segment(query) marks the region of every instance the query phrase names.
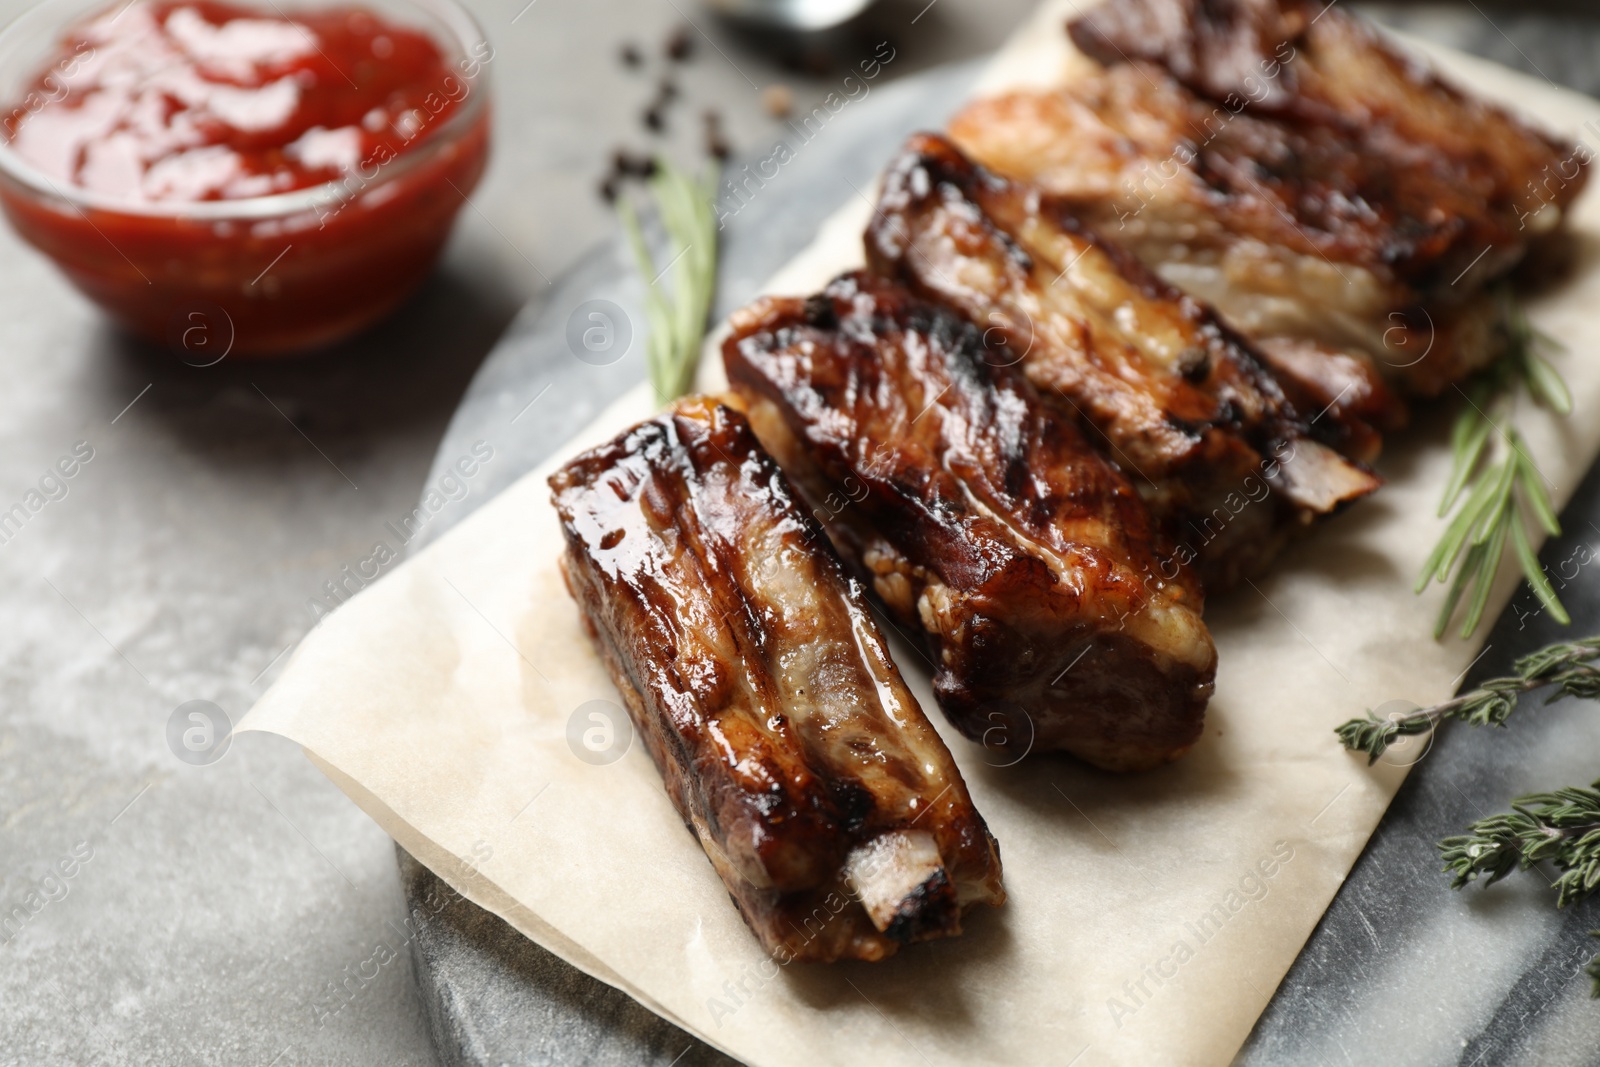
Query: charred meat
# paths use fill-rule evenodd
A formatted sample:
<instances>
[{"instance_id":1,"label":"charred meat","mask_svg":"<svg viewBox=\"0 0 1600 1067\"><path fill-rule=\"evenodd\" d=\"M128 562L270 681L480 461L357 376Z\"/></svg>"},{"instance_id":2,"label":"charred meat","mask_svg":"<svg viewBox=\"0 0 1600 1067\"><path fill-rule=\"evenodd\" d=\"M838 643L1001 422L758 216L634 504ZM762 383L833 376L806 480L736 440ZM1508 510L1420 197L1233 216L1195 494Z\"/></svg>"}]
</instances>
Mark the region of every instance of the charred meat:
<instances>
[{"instance_id":1,"label":"charred meat","mask_svg":"<svg viewBox=\"0 0 1600 1067\"><path fill-rule=\"evenodd\" d=\"M1142 60L1162 68L1191 91L1213 102L1246 104L1253 113L1283 120L1304 131L1335 130L1365 154L1420 176L1442 195L1457 249L1436 249L1442 270L1463 269L1488 246L1500 252L1501 267L1523 241L1555 227L1584 182L1587 151L1536 130L1505 110L1456 88L1417 59L1392 47L1366 19L1323 0L1121 0L1101 6L1072 22L1068 30L1077 47L1108 67Z\"/></svg>"},{"instance_id":2,"label":"charred meat","mask_svg":"<svg viewBox=\"0 0 1600 1067\"><path fill-rule=\"evenodd\" d=\"M906 943L959 934L965 908L1004 900L998 851L947 749L906 688L856 583L740 414L709 399L691 399L569 463L549 480L568 546L562 564L569 589L681 816L694 832L754 934L777 960L882 959Z\"/></svg>"},{"instance_id":3,"label":"charred meat","mask_svg":"<svg viewBox=\"0 0 1600 1067\"><path fill-rule=\"evenodd\" d=\"M1259 342L1288 387L1313 401L1340 383L1329 404L1380 431L1401 423L1405 410L1381 388L1384 380L1404 395L1432 396L1491 360L1504 345L1494 301L1481 299L1482 288L1521 261L1536 238L1555 229L1584 181L1587 152L1539 134L1496 107L1463 94L1395 50L1358 18L1330 5L1278 0L1118 0L1071 24L1073 40L1106 67L1055 92L1010 94L972 104L950 127L955 140L981 163L1073 201L1078 214L1173 283L1216 306L1231 324ZM1339 358L1330 370L1307 357L1319 353Z\"/></svg>"},{"instance_id":4,"label":"charred meat","mask_svg":"<svg viewBox=\"0 0 1600 1067\"><path fill-rule=\"evenodd\" d=\"M934 669L934 692L950 720L967 736L1019 759L1030 751L1065 750L1106 769L1144 769L1178 757L1197 740L1215 676L1215 650L1201 618L1201 593L1191 571L1161 550L1159 530L1128 480L1037 396L1004 345L988 346L979 327L882 277L861 273L844 276L811 299L766 298L735 314L723 352L728 375L757 432L825 521L844 557L867 579L899 625L919 636Z\"/></svg>"},{"instance_id":5,"label":"charred meat","mask_svg":"<svg viewBox=\"0 0 1600 1067\"><path fill-rule=\"evenodd\" d=\"M1376 489L1377 478L1316 439L1252 348L1205 307L1150 273L1123 250L1091 233L1062 203L1026 185L1002 178L971 162L945 138L919 134L890 171L866 241L869 264L1003 337L1041 396L1087 426L1167 526L1184 563L1196 558L1207 590L1223 588L1264 565L1289 533ZM1330 436L1339 436L1335 419L1324 415Z\"/></svg>"}]
</instances>

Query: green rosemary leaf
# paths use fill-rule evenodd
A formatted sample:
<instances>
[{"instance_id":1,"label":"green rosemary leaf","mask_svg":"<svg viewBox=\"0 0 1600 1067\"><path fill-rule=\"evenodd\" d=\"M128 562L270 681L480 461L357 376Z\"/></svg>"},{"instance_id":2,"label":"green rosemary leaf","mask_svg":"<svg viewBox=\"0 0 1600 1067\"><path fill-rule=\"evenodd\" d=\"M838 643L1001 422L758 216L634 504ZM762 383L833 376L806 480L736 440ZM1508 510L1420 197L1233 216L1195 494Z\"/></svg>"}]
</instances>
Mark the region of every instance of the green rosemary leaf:
<instances>
[{"instance_id":1,"label":"green rosemary leaf","mask_svg":"<svg viewBox=\"0 0 1600 1067\"><path fill-rule=\"evenodd\" d=\"M646 285L645 301L649 332L646 341L646 359L647 371L659 397L662 391L661 370L670 360L670 347L671 313L665 298L655 285ZM619 204L619 215L639 269L647 278L653 274L654 266L636 212L629 201L623 199Z\"/></svg>"},{"instance_id":2,"label":"green rosemary leaf","mask_svg":"<svg viewBox=\"0 0 1600 1067\"><path fill-rule=\"evenodd\" d=\"M1510 352L1531 395L1537 402L1561 416L1572 412L1572 396L1564 380L1555 367L1538 353L1540 348L1563 352L1566 348L1560 342L1534 327L1521 306L1507 292L1504 312Z\"/></svg>"},{"instance_id":3,"label":"green rosemary leaf","mask_svg":"<svg viewBox=\"0 0 1600 1067\"><path fill-rule=\"evenodd\" d=\"M1566 623L1571 620L1537 562L1527 524L1530 520L1551 537L1560 533L1559 518L1523 438L1515 429L1502 430L1501 422L1519 383L1540 403L1561 415L1571 413L1571 395L1559 373L1535 349L1561 347L1535 329L1507 287L1500 292L1505 353L1461 388L1467 402L1451 429L1452 467L1440 500L1439 515L1449 519L1413 588L1420 595L1435 578L1450 586L1434 628L1435 638L1443 638L1458 610L1465 606L1461 638L1469 638L1482 622L1497 575L1509 548L1534 592L1554 618Z\"/></svg>"},{"instance_id":4,"label":"green rosemary leaf","mask_svg":"<svg viewBox=\"0 0 1600 1067\"><path fill-rule=\"evenodd\" d=\"M1492 466L1486 475L1494 487L1487 509L1487 518L1474 535L1473 544L1487 544L1509 515L1513 501L1512 497L1517 471L1516 465L1508 459ZM1491 555L1489 560L1497 561L1499 557Z\"/></svg>"},{"instance_id":5,"label":"green rosemary leaf","mask_svg":"<svg viewBox=\"0 0 1600 1067\"><path fill-rule=\"evenodd\" d=\"M1529 541L1520 518L1512 517L1510 523L1513 547L1528 584L1538 598L1550 612L1552 617L1562 625L1570 625L1571 619L1545 574Z\"/></svg>"},{"instance_id":6,"label":"green rosemary leaf","mask_svg":"<svg viewBox=\"0 0 1600 1067\"><path fill-rule=\"evenodd\" d=\"M1487 549L1481 545L1473 545L1457 572L1435 626L1434 635L1435 639L1441 638L1448 628L1449 624L1464 593L1476 576L1483 570L1484 562L1487 557Z\"/></svg>"},{"instance_id":7,"label":"green rosemary leaf","mask_svg":"<svg viewBox=\"0 0 1600 1067\"><path fill-rule=\"evenodd\" d=\"M1486 478L1476 486L1465 504L1448 526L1445 533L1429 558L1414 588L1414 592L1420 593L1435 576L1442 582L1447 579L1461 552L1467 545L1481 518L1494 488L1494 483Z\"/></svg>"},{"instance_id":8,"label":"green rosemary leaf","mask_svg":"<svg viewBox=\"0 0 1600 1067\"><path fill-rule=\"evenodd\" d=\"M1560 533L1560 525L1552 503L1544 487L1542 474L1535 467L1520 435L1513 431L1511 440L1516 462L1519 468L1522 487L1530 507L1546 532L1553 536Z\"/></svg>"},{"instance_id":9,"label":"green rosemary leaf","mask_svg":"<svg viewBox=\"0 0 1600 1067\"><path fill-rule=\"evenodd\" d=\"M703 195L697 182L674 168L662 166L656 190L664 224L678 251L672 264L674 272L673 331L675 362L664 369L665 387L658 390L667 399L680 395L690 387L705 328L714 282L715 233L708 196Z\"/></svg>"},{"instance_id":10,"label":"green rosemary leaf","mask_svg":"<svg viewBox=\"0 0 1600 1067\"><path fill-rule=\"evenodd\" d=\"M650 329L646 350L648 372L659 402L664 403L684 394L692 386L716 284L717 262L717 229L713 207L715 173L699 181L661 159L649 187L672 254L664 266L658 268L648 248L635 210L626 199L618 207L640 273L646 280L646 310ZM661 282L669 272L672 280L670 296Z\"/></svg>"},{"instance_id":11,"label":"green rosemary leaf","mask_svg":"<svg viewBox=\"0 0 1600 1067\"><path fill-rule=\"evenodd\" d=\"M1477 469L1482 458L1494 427L1492 422L1479 416L1477 411L1469 406L1459 416L1453 442L1454 462L1450 478L1442 495L1438 513L1440 517L1446 516L1466 487L1472 475Z\"/></svg>"},{"instance_id":12,"label":"green rosemary leaf","mask_svg":"<svg viewBox=\"0 0 1600 1067\"><path fill-rule=\"evenodd\" d=\"M1503 511L1494 524L1485 549L1484 564L1480 567L1477 581L1460 634L1462 639L1468 638L1477 627L1483 616L1498 569L1498 563L1504 551L1508 527L1517 519L1507 511Z\"/></svg>"},{"instance_id":13,"label":"green rosemary leaf","mask_svg":"<svg viewBox=\"0 0 1600 1067\"><path fill-rule=\"evenodd\" d=\"M1525 356L1524 377L1531 395L1541 404L1557 414L1564 416L1571 414L1573 404L1571 393L1562 376L1548 361L1531 351Z\"/></svg>"}]
</instances>

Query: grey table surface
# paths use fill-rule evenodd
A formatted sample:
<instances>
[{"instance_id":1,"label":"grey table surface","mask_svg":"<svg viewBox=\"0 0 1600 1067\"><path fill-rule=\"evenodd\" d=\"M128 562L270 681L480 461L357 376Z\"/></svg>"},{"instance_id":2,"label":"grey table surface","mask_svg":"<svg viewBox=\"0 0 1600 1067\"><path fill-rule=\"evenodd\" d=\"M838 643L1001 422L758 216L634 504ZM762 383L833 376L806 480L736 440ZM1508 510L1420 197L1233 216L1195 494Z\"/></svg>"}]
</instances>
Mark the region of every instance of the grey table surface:
<instances>
[{"instance_id":1,"label":"grey table surface","mask_svg":"<svg viewBox=\"0 0 1600 1067\"><path fill-rule=\"evenodd\" d=\"M614 144L647 145L637 122L657 73L624 71L614 59L620 41L633 38L649 50L687 17L708 35L681 76L686 98L667 140L686 159L696 154L699 107L718 106L737 147L760 147L779 134L755 90L785 82L803 107L830 89L837 74L798 74L763 41L721 25L687 2L468 0L495 43L496 157L431 284L391 321L340 351L313 361L191 368L115 334L41 259L0 230L0 500L20 499L55 459L86 440L95 456L60 498L0 548L0 573L15 622L0 639L0 899L7 910L46 886L45 905L0 942L0 1064L435 1064L427 1014L441 1000L420 994L391 842L287 743L260 734L241 737L218 764L196 769L176 760L165 742L171 712L193 698L215 701L237 720L315 620L309 604L343 565L363 558L416 503L452 413L479 364L523 303L546 292L613 223L592 189ZM1499 892L1442 951L1384 909L1349 931L1330 922L1318 936L1374 941L1372 959L1310 950L1296 968L1310 992L1325 985L1342 999L1282 1042L1255 1042L1263 1062L1364 1061L1332 1050L1368 1023L1400 1049L1466 1042L1481 1063L1496 1062L1530 1032L1554 1050L1600 1048L1593 1029L1537 1026L1571 985L1544 986L1531 966L1524 1001L1486 1000L1453 977L1478 964L1461 940L1515 939L1551 925L1547 903L1530 888ZM862 34L891 34L899 51L885 81L994 48L1031 5L1029 0L884 3ZM1463 25L1458 43L1595 88L1593 37L1543 32L1525 12L1482 4L1484 24ZM1528 732L1481 771L1504 794L1580 767L1583 748L1551 761ZM1389 954L1438 958L1438 985L1363 987ZM1455 811L1428 796L1403 802L1427 817L1408 859ZM43 881L60 857L89 854L66 883ZM1559 708L1549 727L1576 730L1593 720ZM552 1062L564 1047L552 1042L512 1062ZM619 1006L612 1032L651 1026ZM816 47L848 52L867 37L834 36ZM467 939L478 916L450 910ZM3 0L0 19L27 5Z\"/></svg>"}]
</instances>

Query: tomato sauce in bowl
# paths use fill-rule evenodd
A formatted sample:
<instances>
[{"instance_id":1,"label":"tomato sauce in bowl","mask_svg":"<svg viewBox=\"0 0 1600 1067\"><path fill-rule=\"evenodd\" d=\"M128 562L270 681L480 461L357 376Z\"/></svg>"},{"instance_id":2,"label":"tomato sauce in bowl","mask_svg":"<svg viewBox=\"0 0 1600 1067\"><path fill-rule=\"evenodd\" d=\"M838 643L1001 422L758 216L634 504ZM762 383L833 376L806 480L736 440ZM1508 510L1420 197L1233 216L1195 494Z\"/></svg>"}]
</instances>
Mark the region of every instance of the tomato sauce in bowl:
<instances>
[{"instance_id":1,"label":"tomato sauce in bowl","mask_svg":"<svg viewBox=\"0 0 1600 1067\"><path fill-rule=\"evenodd\" d=\"M0 70L26 62L32 78L10 90L0 117L0 205L23 237L51 257L78 287L133 331L192 350L199 335L212 351L270 355L320 346L368 325L398 304L427 275L488 158L488 117L482 73L494 55L469 16L449 0L391 0L385 10L354 6L250 7L210 0L137 0L46 30L26 16L0 36Z\"/></svg>"}]
</instances>

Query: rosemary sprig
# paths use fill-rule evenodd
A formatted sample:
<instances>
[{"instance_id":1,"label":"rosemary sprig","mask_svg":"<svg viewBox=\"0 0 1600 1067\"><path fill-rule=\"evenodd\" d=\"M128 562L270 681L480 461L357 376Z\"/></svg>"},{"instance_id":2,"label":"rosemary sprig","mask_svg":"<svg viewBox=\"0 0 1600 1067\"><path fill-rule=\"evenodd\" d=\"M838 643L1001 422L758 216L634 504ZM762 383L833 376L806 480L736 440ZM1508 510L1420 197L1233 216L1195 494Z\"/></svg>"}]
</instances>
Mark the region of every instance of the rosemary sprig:
<instances>
[{"instance_id":1,"label":"rosemary sprig","mask_svg":"<svg viewBox=\"0 0 1600 1067\"><path fill-rule=\"evenodd\" d=\"M1414 591L1420 594L1434 578L1450 585L1435 626L1435 638L1442 637L1463 603L1467 604L1459 635L1467 639L1479 626L1506 548L1510 547L1533 591L1553 617L1564 625L1571 620L1539 564L1527 531L1531 520L1552 536L1561 533L1556 513L1520 432L1503 424L1503 413L1520 383L1539 404L1564 417L1573 409L1570 391L1553 365L1539 353L1540 348L1560 350L1560 344L1532 326L1523 310L1506 289L1503 294L1506 353L1477 376L1465 393L1467 401L1452 429L1453 466L1438 508L1441 519L1460 505L1417 579Z\"/></svg>"},{"instance_id":2,"label":"rosemary sprig","mask_svg":"<svg viewBox=\"0 0 1600 1067\"><path fill-rule=\"evenodd\" d=\"M1482 876L1487 887L1517 870L1526 870L1546 859L1561 873L1554 883L1558 909L1584 900L1600 886L1600 780L1589 787L1572 787L1520 797L1512 802L1512 812L1496 814L1472 823L1465 835L1446 838L1438 843L1445 872L1453 874L1452 888L1460 889Z\"/></svg>"},{"instance_id":3,"label":"rosemary sprig","mask_svg":"<svg viewBox=\"0 0 1600 1067\"><path fill-rule=\"evenodd\" d=\"M1571 642L1555 644L1517 659L1512 676L1487 680L1478 687L1441 704L1392 719L1379 718L1369 709L1365 718L1353 719L1336 728L1336 733L1346 749L1368 753L1369 765L1376 762L1398 737L1428 733L1446 719L1456 719L1474 726L1504 726L1523 693L1546 686L1556 686L1545 704L1567 695L1586 699L1600 696L1600 635Z\"/></svg>"},{"instance_id":4,"label":"rosemary sprig","mask_svg":"<svg viewBox=\"0 0 1600 1067\"><path fill-rule=\"evenodd\" d=\"M692 385L716 283L717 267L717 227L713 205L716 177L714 170L701 180L690 176L664 160L659 160L649 186L673 256L658 269L644 237L635 208L626 198L619 202L619 213L646 287L646 309L648 320L647 365L658 403L665 403L687 392ZM661 282L668 270L672 273L671 294L666 292Z\"/></svg>"}]
</instances>

